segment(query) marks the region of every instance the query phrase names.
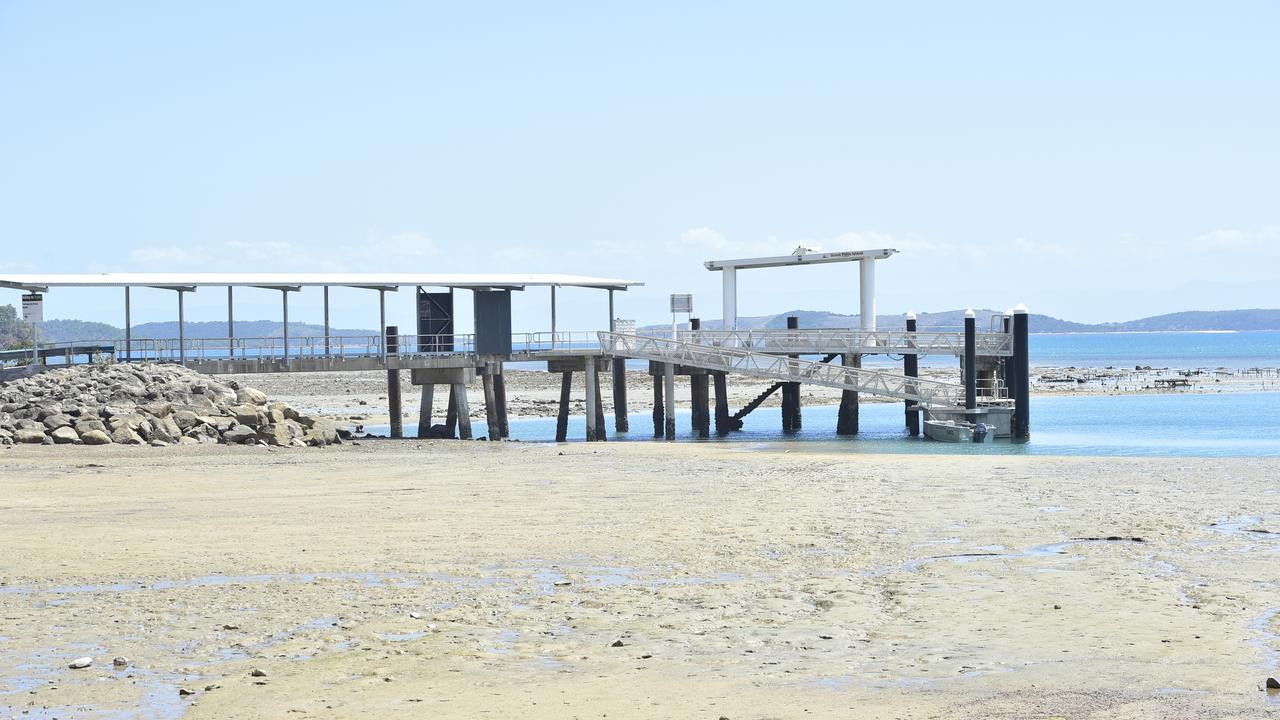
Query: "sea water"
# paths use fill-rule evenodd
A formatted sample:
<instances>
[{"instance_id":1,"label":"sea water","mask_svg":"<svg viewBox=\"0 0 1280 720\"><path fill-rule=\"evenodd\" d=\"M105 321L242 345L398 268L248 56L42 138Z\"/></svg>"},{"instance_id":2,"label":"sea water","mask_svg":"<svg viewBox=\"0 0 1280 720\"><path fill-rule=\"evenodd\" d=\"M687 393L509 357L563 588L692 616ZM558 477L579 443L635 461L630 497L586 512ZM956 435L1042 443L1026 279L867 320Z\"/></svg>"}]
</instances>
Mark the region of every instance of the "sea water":
<instances>
[{"instance_id":1,"label":"sea water","mask_svg":"<svg viewBox=\"0 0 1280 720\"><path fill-rule=\"evenodd\" d=\"M802 431L792 434L781 433L781 408L759 408L745 418L743 430L699 441L690 430L690 412L677 411L677 438L682 441L739 443L749 447L765 443L813 442L822 444L823 450L876 453L1157 456L1280 456L1280 393L1227 393L1118 396L1034 397L1031 406L1031 443L1017 444L1001 441L985 444L952 444L911 437L906 433L902 403L865 403L860 406L860 433L848 438L835 435L837 407L831 405L804 407ZM555 417L510 420L510 438L524 441L552 442L555 436ZM651 412L630 414L630 433L616 434L612 414L605 417L609 441L663 442L654 438ZM579 415L570 417L568 437L576 441L585 437L585 419ZM480 438L488 433L484 422L473 422L473 435ZM387 434L387 425L365 427L369 433ZM416 425L405 425L405 437L416 436Z\"/></svg>"}]
</instances>

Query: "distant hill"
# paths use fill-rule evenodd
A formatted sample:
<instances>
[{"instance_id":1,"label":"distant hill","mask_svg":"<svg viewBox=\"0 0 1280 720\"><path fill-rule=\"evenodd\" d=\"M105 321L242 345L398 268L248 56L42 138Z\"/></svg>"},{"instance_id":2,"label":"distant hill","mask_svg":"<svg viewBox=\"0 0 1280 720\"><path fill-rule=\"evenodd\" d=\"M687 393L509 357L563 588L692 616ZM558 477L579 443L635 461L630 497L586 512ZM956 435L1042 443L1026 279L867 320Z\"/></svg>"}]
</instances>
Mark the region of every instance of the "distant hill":
<instances>
[{"instance_id":1,"label":"distant hill","mask_svg":"<svg viewBox=\"0 0 1280 720\"><path fill-rule=\"evenodd\" d=\"M41 328L41 342L107 341L124 339L123 329L108 324L75 320L56 319L44 321ZM255 321L235 321L234 326L235 336L242 338L265 337L282 337L284 324L278 321L259 320ZM136 339L159 338L176 338L178 334L178 322L140 323L132 328L131 336ZM185 337L190 338L226 338L226 322L213 321L185 322ZM0 306L0 347L19 339L29 340L28 328L18 320L6 325L5 318L12 306ZM322 325L289 322L290 337L318 337L324 334ZM379 334L375 330L363 329L331 328L330 336L370 336Z\"/></svg>"},{"instance_id":2,"label":"distant hill","mask_svg":"<svg viewBox=\"0 0 1280 720\"><path fill-rule=\"evenodd\" d=\"M1223 311L1189 311L1155 316L1123 322L1093 324L1079 323L1034 313L1029 316L1032 333L1195 331L1280 331L1280 309L1242 309ZM859 327L859 316L820 311L795 310L772 315L739 318L740 329L785 329L787 316L798 316L801 328L842 328ZM56 319L43 322L41 338L43 342L65 342L123 339L123 329L108 324L75 320ZM0 305L0 349L20 346L30 340L29 331L12 305ZM271 320L235 321L236 337L279 337L283 335L283 323ZM919 330L963 327L964 310L917 314ZM175 338L178 334L177 322L154 322L135 325L131 333L134 338ZM186 338L222 338L226 336L226 323L219 321L186 322ZM315 337L323 335L323 325L290 322L290 337ZM997 327L1002 311L976 310L979 330ZM879 315L876 325L883 329L905 328L905 315ZM377 330L334 328L329 333L334 336L376 336ZM670 328L666 324L641 327L640 332L659 333ZM703 320L702 328L720 329L720 320Z\"/></svg>"},{"instance_id":3,"label":"distant hill","mask_svg":"<svg viewBox=\"0 0 1280 720\"><path fill-rule=\"evenodd\" d=\"M1156 316L1123 322L1092 324L1074 322L1035 313L1029 314L1032 334L1103 332L1206 331L1280 331L1280 309L1246 309L1225 311L1191 311ZM739 329L785 329L787 316L797 316L801 328L857 328L861 323L858 315L847 315L822 311L794 310L773 315L738 318ZM917 325L920 330L963 327L964 309L932 313L917 313ZM1002 317L1004 311L975 310L979 331L999 326L993 319ZM884 329L905 328L905 315L877 315L877 327ZM721 329L721 320L703 320L700 325L705 329ZM661 332L670 325L653 325L640 328L641 332Z\"/></svg>"}]
</instances>

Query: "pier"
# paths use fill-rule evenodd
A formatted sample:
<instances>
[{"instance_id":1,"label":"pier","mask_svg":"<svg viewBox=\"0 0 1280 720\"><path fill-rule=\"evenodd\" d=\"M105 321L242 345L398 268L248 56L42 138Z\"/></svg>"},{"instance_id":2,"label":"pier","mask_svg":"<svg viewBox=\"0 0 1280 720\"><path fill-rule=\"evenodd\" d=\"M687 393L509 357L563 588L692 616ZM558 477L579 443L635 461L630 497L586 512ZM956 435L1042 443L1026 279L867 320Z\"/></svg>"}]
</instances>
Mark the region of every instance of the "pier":
<instances>
[{"instance_id":1,"label":"pier","mask_svg":"<svg viewBox=\"0 0 1280 720\"><path fill-rule=\"evenodd\" d=\"M801 384L819 385L842 390L836 433L851 436L858 434L858 403L863 393L902 401L905 427L913 437L921 434L922 420L982 422L1017 443L1029 440L1027 314L1023 307L1007 312L999 328L979 332L972 311L959 331L919 330L911 313L901 330L875 327L875 263L897 254L891 249L811 254L802 248L790 256L707 261L706 269L723 273L723 326L704 330L697 318L667 337L618 332L614 293L643 284L634 280L571 275L105 273L94 275L2 275L0 287L24 291L29 299L56 290L95 287L121 287L125 337L119 342L40 343L38 361L175 362L207 374L385 370L392 437L402 437L401 374L408 371L411 384L422 388L417 437L472 438L466 387L480 379L490 440L509 437L504 366L511 362L545 362L546 371L561 376L556 439L565 442L576 374L582 374L587 441L607 440L601 374L610 374L616 432L628 432L625 361L647 361L653 381L654 438L676 438L675 376L689 376L694 436L727 435L741 428L743 419L776 392L782 392L784 433L802 431ZM738 329L736 272L756 268L796 267L837 262L859 263L859 328L801 328L794 317L785 329ZM281 337L235 337L234 290L240 286L280 291L283 332ZM132 289L143 287L175 291L179 332L176 338L134 338L131 333ZM377 294L378 334L353 336L331 334L329 289L333 287L363 288ZM596 288L607 295L607 330L565 331L557 328L556 288ZM227 334L221 338L185 338L185 295L203 288L226 289ZM289 294L315 286L323 292L323 334L315 337L289 337ZM512 298L531 288L549 289L548 331L512 333ZM410 334L386 323L386 293L415 287L417 329ZM919 378L918 357L929 355L956 357L962 369L959 383ZM726 390L734 375L772 380L774 384L740 409L729 408ZM457 291L471 291L474 325L470 333L456 332L454 302ZM867 354L901 357L901 373L861 367ZM31 351L9 351L0 361L33 357Z\"/></svg>"}]
</instances>

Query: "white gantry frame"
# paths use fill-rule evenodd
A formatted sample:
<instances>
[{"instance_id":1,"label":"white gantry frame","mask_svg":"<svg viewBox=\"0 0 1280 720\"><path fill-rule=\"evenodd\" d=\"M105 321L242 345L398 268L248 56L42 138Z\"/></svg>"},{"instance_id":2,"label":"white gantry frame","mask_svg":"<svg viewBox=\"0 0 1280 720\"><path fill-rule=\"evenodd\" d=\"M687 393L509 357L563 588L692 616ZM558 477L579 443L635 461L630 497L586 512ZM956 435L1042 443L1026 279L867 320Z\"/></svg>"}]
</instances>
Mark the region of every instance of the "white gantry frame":
<instances>
[{"instance_id":1,"label":"white gantry frame","mask_svg":"<svg viewBox=\"0 0 1280 720\"><path fill-rule=\"evenodd\" d=\"M845 262L858 262L860 266L860 326L862 330L876 330L875 275L874 261L889 258L899 251L890 248L850 251L812 253L801 247L793 255L708 261L703 264L709 270L722 272L723 330L737 330L736 291L736 271L740 269L796 266Z\"/></svg>"}]
</instances>

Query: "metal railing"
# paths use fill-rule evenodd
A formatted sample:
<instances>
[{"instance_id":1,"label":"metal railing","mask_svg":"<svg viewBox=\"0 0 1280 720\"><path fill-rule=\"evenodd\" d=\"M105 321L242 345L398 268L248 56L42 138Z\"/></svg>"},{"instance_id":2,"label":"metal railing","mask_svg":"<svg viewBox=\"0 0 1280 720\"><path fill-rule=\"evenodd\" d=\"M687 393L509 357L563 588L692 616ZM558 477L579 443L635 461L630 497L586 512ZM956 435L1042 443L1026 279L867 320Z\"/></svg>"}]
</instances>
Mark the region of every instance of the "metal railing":
<instances>
[{"instance_id":1,"label":"metal railing","mask_svg":"<svg viewBox=\"0 0 1280 720\"><path fill-rule=\"evenodd\" d=\"M598 339L594 331L557 331L551 332L517 333L512 336L512 353L525 353L548 352L594 349L598 347Z\"/></svg>"},{"instance_id":2,"label":"metal railing","mask_svg":"<svg viewBox=\"0 0 1280 720\"><path fill-rule=\"evenodd\" d=\"M600 332L598 336L602 350L608 354L749 375L787 382L801 382L881 395L915 402L928 407L954 407L964 402L964 389L962 385L859 368L793 359L785 356L739 348L684 342L668 339Z\"/></svg>"},{"instance_id":3,"label":"metal railing","mask_svg":"<svg viewBox=\"0 0 1280 720\"><path fill-rule=\"evenodd\" d=\"M765 352L805 354L854 353L884 353L925 355L940 354L964 356L964 333L928 331L828 329L733 330L682 330L677 335L679 341ZM979 356L1011 356L1013 352L1012 334L1004 333L976 333L976 351Z\"/></svg>"}]
</instances>

